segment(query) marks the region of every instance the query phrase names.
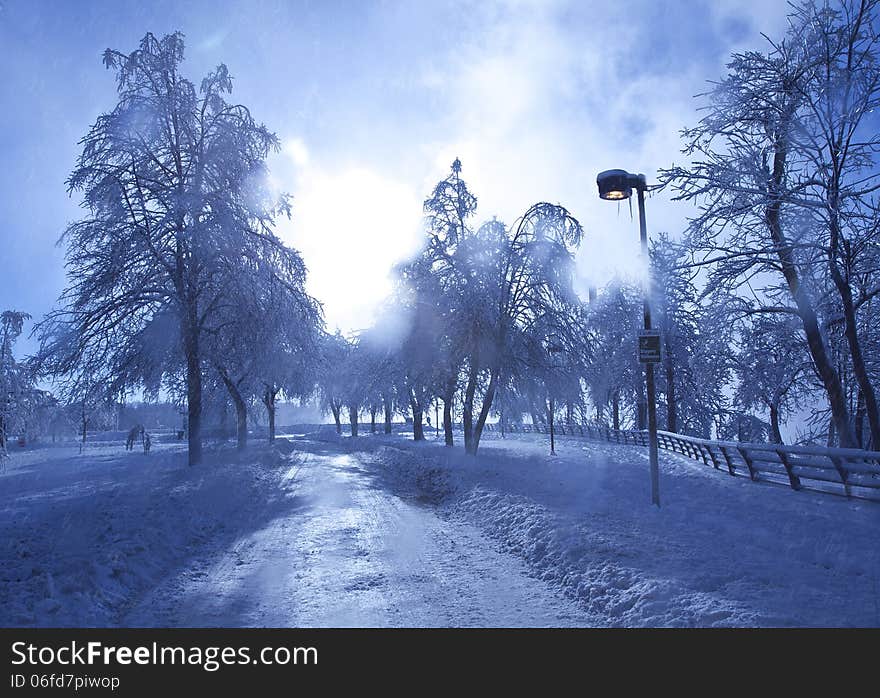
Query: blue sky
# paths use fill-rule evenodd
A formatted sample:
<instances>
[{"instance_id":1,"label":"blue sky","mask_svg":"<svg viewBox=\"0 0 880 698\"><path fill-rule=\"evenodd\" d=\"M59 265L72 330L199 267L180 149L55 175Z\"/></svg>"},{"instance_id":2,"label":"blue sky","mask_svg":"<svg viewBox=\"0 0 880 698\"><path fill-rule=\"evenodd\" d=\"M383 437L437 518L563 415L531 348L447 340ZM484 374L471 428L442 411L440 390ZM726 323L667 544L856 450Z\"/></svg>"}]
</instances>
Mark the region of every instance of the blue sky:
<instances>
[{"instance_id":1,"label":"blue sky","mask_svg":"<svg viewBox=\"0 0 880 698\"><path fill-rule=\"evenodd\" d=\"M280 137L284 148L270 162L275 185L294 196L293 219L279 225L279 235L302 252L310 271L310 291L324 302L329 324L349 331L368 326L390 286L387 274L394 263L414 250L420 239L421 202L457 155L464 164L463 174L480 200L479 219L497 215L508 223L537 200L565 204L585 225L586 239L578 260L579 287L636 271L637 229L627 209L596 199L595 174L616 166L653 175L679 158L678 130L697 119L695 95L722 75L730 51L764 46L760 31L776 37L784 30L786 3L682 0L612 3L545 1L279 2L52 1L0 0L0 151L4 167L0 168L0 307L27 311L38 318L51 307L64 285L63 250L54 246L66 223L78 217L78 200L67 195L65 181L78 153L77 143L97 115L115 104L115 79L100 63L105 47L129 51L148 30L159 35L180 29L186 36L185 74L196 81L217 63L226 63L235 79L234 96ZM656 196L648 204L649 231L682 231L688 210Z\"/></svg>"}]
</instances>

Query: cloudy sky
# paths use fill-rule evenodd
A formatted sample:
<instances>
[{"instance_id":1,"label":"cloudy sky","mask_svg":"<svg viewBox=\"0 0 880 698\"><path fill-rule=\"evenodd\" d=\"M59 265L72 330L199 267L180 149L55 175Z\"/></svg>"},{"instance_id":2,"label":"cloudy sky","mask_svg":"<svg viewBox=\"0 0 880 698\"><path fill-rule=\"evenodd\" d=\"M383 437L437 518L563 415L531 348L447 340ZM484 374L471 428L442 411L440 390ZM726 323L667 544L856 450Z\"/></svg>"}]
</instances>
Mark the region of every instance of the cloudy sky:
<instances>
[{"instance_id":1,"label":"cloudy sky","mask_svg":"<svg viewBox=\"0 0 880 698\"><path fill-rule=\"evenodd\" d=\"M0 307L27 311L38 318L51 307L64 285L63 252L55 243L67 223L78 216L78 200L66 193L65 182L78 153L78 142L97 115L115 105L114 76L101 65L101 53L107 46L130 52L147 31L160 35L179 29L187 38L186 75L195 80L222 61L236 78L234 96L280 137L284 149L270 163L275 184L294 196L293 218L278 227L283 238L302 252L310 270L310 291L324 303L329 326L351 331L368 326L390 288L389 269L419 245L422 201L456 156L463 161L463 175L479 199L478 217L511 221L540 199L565 205L582 221L587 235L577 265L579 288L636 270L637 230L628 208L596 199L595 173L615 166L655 177L657 169L679 160L679 129L698 118L696 94L722 75L730 51L765 46L760 32L776 37L784 30L786 3L781 0L630 0L625 3L581 1L404 1L256 0L236 2L0 0L0 154ZM657 195L648 202L649 231L681 232L688 210Z\"/></svg>"}]
</instances>

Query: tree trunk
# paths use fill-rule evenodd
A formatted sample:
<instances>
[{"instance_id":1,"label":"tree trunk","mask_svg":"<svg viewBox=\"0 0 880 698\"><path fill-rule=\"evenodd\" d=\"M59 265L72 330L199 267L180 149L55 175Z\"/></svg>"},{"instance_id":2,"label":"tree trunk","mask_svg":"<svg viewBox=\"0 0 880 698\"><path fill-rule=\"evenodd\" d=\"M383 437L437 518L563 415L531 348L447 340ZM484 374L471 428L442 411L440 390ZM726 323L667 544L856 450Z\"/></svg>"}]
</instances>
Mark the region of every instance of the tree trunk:
<instances>
[{"instance_id":1,"label":"tree trunk","mask_svg":"<svg viewBox=\"0 0 880 698\"><path fill-rule=\"evenodd\" d=\"M276 416L274 398L271 403L267 408L268 412L268 417L269 441L272 442L274 441L276 436L275 417Z\"/></svg>"},{"instance_id":2,"label":"tree trunk","mask_svg":"<svg viewBox=\"0 0 880 698\"><path fill-rule=\"evenodd\" d=\"M235 401L237 421L237 450L243 450L246 448L248 439L247 418L247 411L245 401L239 397L239 400Z\"/></svg>"},{"instance_id":3,"label":"tree trunk","mask_svg":"<svg viewBox=\"0 0 880 698\"><path fill-rule=\"evenodd\" d=\"M269 441L272 442L275 440L276 431L275 426L275 419L276 409L275 400L277 393L270 388L266 390L263 397L263 401L268 413L268 419Z\"/></svg>"},{"instance_id":4,"label":"tree trunk","mask_svg":"<svg viewBox=\"0 0 880 698\"><path fill-rule=\"evenodd\" d=\"M184 348L186 356L187 406L188 462L190 466L198 465L202 460L201 421L202 411L202 378L197 331L193 329L185 328ZM195 325L194 317L189 324Z\"/></svg>"},{"instance_id":5,"label":"tree trunk","mask_svg":"<svg viewBox=\"0 0 880 698\"><path fill-rule=\"evenodd\" d=\"M863 393L859 389L857 400L857 404L855 416L855 436L858 447L865 448L866 446L864 439L865 402ZM875 444L871 444L873 449Z\"/></svg>"},{"instance_id":6,"label":"tree trunk","mask_svg":"<svg viewBox=\"0 0 880 698\"><path fill-rule=\"evenodd\" d=\"M226 399L224 399L220 418L219 428L221 437L224 441L231 437L228 431L228 403Z\"/></svg>"},{"instance_id":7,"label":"tree trunk","mask_svg":"<svg viewBox=\"0 0 880 698\"><path fill-rule=\"evenodd\" d=\"M864 409L866 414L873 444L880 444L880 414L874 389L868 374L860 341L858 335L855 312L851 289L848 282L844 279L836 262L831 261L831 274L840 296L844 313L845 325L845 334L852 362L853 372L859 387L859 396L864 405ZM858 444L861 445L861 438L857 438Z\"/></svg>"},{"instance_id":8,"label":"tree trunk","mask_svg":"<svg viewBox=\"0 0 880 698\"><path fill-rule=\"evenodd\" d=\"M218 367L218 372L229 393L236 411L237 427L237 450L243 450L246 448L248 436L247 429L247 411L246 404L236 384L230 378L224 370Z\"/></svg>"},{"instance_id":9,"label":"tree trunk","mask_svg":"<svg viewBox=\"0 0 880 698\"><path fill-rule=\"evenodd\" d=\"M476 455L479 445L483 429L490 411L497 387L499 373L493 371L490 377L490 381L485 394L481 410L476 424L472 442L472 455Z\"/></svg>"},{"instance_id":10,"label":"tree trunk","mask_svg":"<svg viewBox=\"0 0 880 698\"><path fill-rule=\"evenodd\" d=\"M454 377L447 382L445 394L443 396L444 407L443 408L443 421L445 441L445 445L449 447L453 446L453 424L452 413L455 390L457 379Z\"/></svg>"},{"instance_id":11,"label":"tree trunk","mask_svg":"<svg viewBox=\"0 0 880 698\"><path fill-rule=\"evenodd\" d=\"M673 355L671 344L667 338L665 345L665 365L667 416L666 430L673 433L677 433L677 412L675 374L675 369L672 357Z\"/></svg>"},{"instance_id":12,"label":"tree trunk","mask_svg":"<svg viewBox=\"0 0 880 698\"><path fill-rule=\"evenodd\" d=\"M472 363L469 371L462 416L463 425L465 450L467 454L473 455L476 451L473 441L473 406L478 377L478 371Z\"/></svg>"},{"instance_id":13,"label":"tree trunk","mask_svg":"<svg viewBox=\"0 0 880 698\"><path fill-rule=\"evenodd\" d=\"M349 405L349 411L350 433L351 437L358 437L358 406L354 405Z\"/></svg>"},{"instance_id":14,"label":"tree trunk","mask_svg":"<svg viewBox=\"0 0 880 698\"><path fill-rule=\"evenodd\" d=\"M780 428L779 409L777 405L773 405L771 404L769 408L770 413L771 431L771 439L772 443L783 444Z\"/></svg>"},{"instance_id":15,"label":"tree trunk","mask_svg":"<svg viewBox=\"0 0 880 698\"><path fill-rule=\"evenodd\" d=\"M331 410L334 417L336 429L337 434L341 435L341 415L340 417L341 406L331 402Z\"/></svg>"},{"instance_id":16,"label":"tree trunk","mask_svg":"<svg viewBox=\"0 0 880 698\"><path fill-rule=\"evenodd\" d=\"M423 430L422 411L421 405L413 398L411 401L411 407L413 415L413 435L414 441L422 441L425 439Z\"/></svg>"},{"instance_id":17,"label":"tree trunk","mask_svg":"<svg viewBox=\"0 0 880 698\"><path fill-rule=\"evenodd\" d=\"M620 430L620 404L619 393L615 392L612 398L612 410L613 430Z\"/></svg>"},{"instance_id":18,"label":"tree trunk","mask_svg":"<svg viewBox=\"0 0 880 698\"><path fill-rule=\"evenodd\" d=\"M772 182L769 192L770 202L765 209L765 220L779 260L783 276L796 305L807 340L809 350L817 371L827 394L835 426L842 447L852 447L854 443L845 396L839 376L830 359L814 308L806 290L802 286L791 247L783 230L780 216L782 197L782 187L785 174L787 155L786 135L782 133L775 142Z\"/></svg>"},{"instance_id":19,"label":"tree trunk","mask_svg":"<svg viewBox=\"0 0 880 698\"><path fill-rule=\"evenodd\" d=\"M371 424L371 433L376 434L376 418L377 410L374 406L370 408Z\"/></svg>"},{"instance_id":20,"label":"tree trunk","mask_svg":"<svg viewBox=\"0 0 880 698\"><path fill-rule=\"evenodd\" d=\"M454 445L452 411L452 399L448 400L444 400L443 417L444 432L445 442L445 446L450 447Z\"/></svg>"},{"instance_id":21,"label":"tree trunk","mask_svg":"<svg viewBox=\"0 0 880 698\"><path fill-rule=\"evenodd\" d=\"M392 408L390 399L387 395L383 395L384 421L384 430L385 434L392 434Z\"/></svg>"}]
</instances>

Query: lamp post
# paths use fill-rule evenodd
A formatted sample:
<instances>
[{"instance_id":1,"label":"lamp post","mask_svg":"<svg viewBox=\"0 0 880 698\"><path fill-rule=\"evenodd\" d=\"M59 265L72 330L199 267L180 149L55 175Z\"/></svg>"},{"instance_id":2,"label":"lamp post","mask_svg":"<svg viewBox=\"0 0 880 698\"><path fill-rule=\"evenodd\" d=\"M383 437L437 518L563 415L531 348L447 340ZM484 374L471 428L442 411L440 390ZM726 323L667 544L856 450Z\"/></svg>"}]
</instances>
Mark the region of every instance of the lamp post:
<instances>
[{"instance_id":1,"label":"lamp post","mask_svg":"<svg viewBox=\"0 0 880 698\"><path fill-rule=\"evenodd\" d=\"M650 297L651 293L650 268L645 215L644 193L647 188L645 174L632 174L624 170L615 169L601 172L597 177L600 198L613 201L628 199L632 194L632 189L636 190L639 214L640 236L642 253L648 265L647 280L644 291L643 310L645 331L640 337L639 348L640 352L639 359L645 364L649 438L649 450L652 503L660 506L656 408L654 373L654 363L659 362L659 340L652 328ZM650 341L656 336L656 342Z\"/></svg>"}]
</instances>

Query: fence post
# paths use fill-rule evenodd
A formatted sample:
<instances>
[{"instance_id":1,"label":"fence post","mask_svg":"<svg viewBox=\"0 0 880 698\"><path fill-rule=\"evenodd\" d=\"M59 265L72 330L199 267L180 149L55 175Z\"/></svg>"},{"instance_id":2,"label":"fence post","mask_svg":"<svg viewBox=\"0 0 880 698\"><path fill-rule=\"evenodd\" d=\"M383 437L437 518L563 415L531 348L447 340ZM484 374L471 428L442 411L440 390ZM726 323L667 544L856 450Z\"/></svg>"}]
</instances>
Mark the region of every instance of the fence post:
<instances>
[{"instance_id":1,"label":"fence post","mask_svg":"<svg viewBox=\"0 0 880 698\"><path fill-rule=\"evenodd\" d=\"M788 475L792 489L798 490L802 487L799 478L794 474L787 455L782 449L776 449L776 452L784 466Z\"/></svg>"},{"instance_id":2,"label":"fence post","mask_svg":"<svg viewBox=\"0 0 880 698\"><path fill-rule=\"evenodd\" d=\"M724 456L730 475L735 475L735 470L734 466L725 446L720 446L721 451Z\"/></svg>"},{"instance_id":3,"label":"fence post","mask_svg":"<svg viewBox=\"0 0 880 698\"><path fill-rule=\"evenodd\" d=\"M717 459L712 448L711 443L705 447L713 463L714 469L720 469Z\"/></svg>"},{"instance_id":4,"label":"fence post","mask_svg":"<svg viewBox=\"0 0 880 698\"><path fill-rule=\"evenodd\" d=\"M749 476L752 481L756 481L757 479L755 471L753 467L752 461L747 452L742 446L737 448L746 465L749 471Z\"/></svg>"},{"instance_id":5,"label":"fence post","mask_svg":"<svg viewBox=\"0 0 880 698\"><path fill-rule=\"evenodd\" d=\"M848 498L851 497L851 490L848 481L848 475L841 458L838 456L831 456L830 458L834 464L842 481L844 487L845 493Z\"/></svg>"},{"instance_id":6,"label":"fence post","mask_svg":"<svg viewBox=\"0 0 880 698\"><path fill-rule=\"evenodd\" d=\"M690 445L678 438L674 438L673 440L680 449L681 454L691 458L693 457L691 450Z\"/></svg>"}]
</instances>

